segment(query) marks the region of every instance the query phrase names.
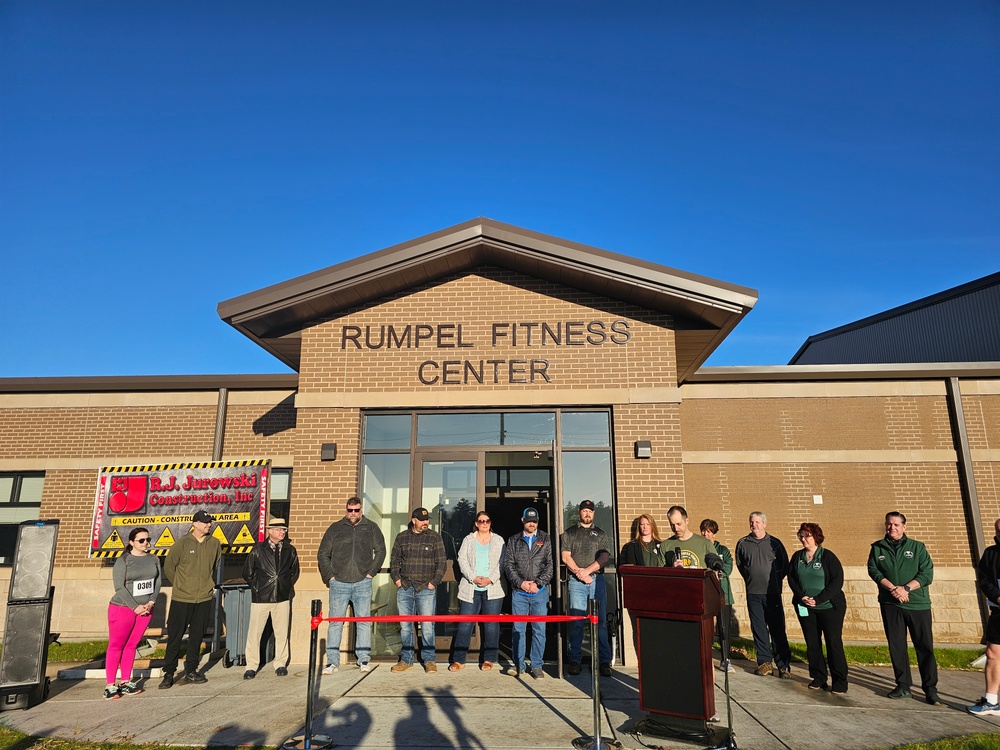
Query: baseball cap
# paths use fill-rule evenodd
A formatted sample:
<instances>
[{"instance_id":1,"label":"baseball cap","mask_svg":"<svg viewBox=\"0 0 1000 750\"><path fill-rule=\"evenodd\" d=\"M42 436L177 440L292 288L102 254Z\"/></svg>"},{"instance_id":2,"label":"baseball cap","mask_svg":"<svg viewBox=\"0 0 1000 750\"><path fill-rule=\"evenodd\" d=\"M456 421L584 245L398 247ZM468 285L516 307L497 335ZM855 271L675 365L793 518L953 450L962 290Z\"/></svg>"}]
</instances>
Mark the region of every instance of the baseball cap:
<instances>
[{"instance_id":1,"label":"baseball cap","mask_svg":"<svg viewBox=\"0 0 1000 750\"><path fill-rule=\"evenodd\" d=\"M522 516L522 521L539 522L539 515L537 509L531 507L524 509Z\"/></svg>"},{"instance_id":2,"label":"baseball cap","mask_svg":"<svg viewBox=\"0 0 1000 750\"><path fill-rule=\"evenodd\" d=\"M203 510L199 510L194 513L192 518L192 522L211 523L215 520L213 516L207 512Z\"/></svg>"},{"instance_id":3,"label":"baseball cap","mask_svg":"<svg viewBox=\"0 0 1000 750\"><path fill-rule=\"evenodd\" d=\"M579 505L579 510L588 509L594 512L595 508L594 503L590 500L583 500Z\"/></svg>"},{"instance_id":4,"label":"baseball cap","mask_svg":"<svg viewBox=\"0 0 1000 750\"><path fill-rule=\"evenodd\" d=\"M422 507L417 507L411 514L411 518L417 520L424 521L429 519L429 514L428 510Z\"/></svg>"}]
</instances>

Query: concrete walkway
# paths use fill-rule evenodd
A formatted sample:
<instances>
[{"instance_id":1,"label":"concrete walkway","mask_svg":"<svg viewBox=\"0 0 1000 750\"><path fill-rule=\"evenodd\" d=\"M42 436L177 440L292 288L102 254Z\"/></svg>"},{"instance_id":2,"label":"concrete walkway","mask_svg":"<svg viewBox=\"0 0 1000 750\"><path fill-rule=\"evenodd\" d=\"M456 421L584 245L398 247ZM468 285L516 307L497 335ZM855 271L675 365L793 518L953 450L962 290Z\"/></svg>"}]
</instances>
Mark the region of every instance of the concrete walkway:
<instances>
[{"instance_id":1,"label":"concrete walkway","mask_svg":"<svg viewBox=\"0 0 1000 750\"><path fill-rule=\"evenodd\" d=\"M571 679L521 679L497 670L484 674L472 665L457 673L426 674L419 667L398 675L389 672L389 664L380 664L366 675L349 666L334 675L319 678L315 702L314 734L326 734L341 748L570 748L574 739L594 733L589 671ZM0 723L31 735L104 742L150 742L195 746L222 745L275 746L302 732L305 716L306 668L293 666L288 677L278 678L268 667L253 681L242 680L243 667L224 668L218 660L207 667L206 685L179 684L168 690L157 690L158 678L151 678L144 694L112 701L102 700L103 674L94 670L94 679L65 679L75 673L65 669L53 684L49 699L29 710L0 712ZM963 708L980 696L984 682L980 672L942 671L939 689L946 706L928 706L917 690L913 700L890 700L883 696L892 686L888 668L852 668L850 692L843 697L808 689L804 665L794 664L792 681L753 676L750 663L736 661L739 671L730 677L737 745L745 750L796 749L808 750L882 747L963 734L1000 731L1000 717L981 719L967 714ZM638 709L636 670L625 668L602 680L602 735L626 748L658 747L675 748L707 747L708 741L687 742L636 733L646 727L648 715ZM725 719L722 673L716 672L718 709Z\"/></svg>"}]
</instances>

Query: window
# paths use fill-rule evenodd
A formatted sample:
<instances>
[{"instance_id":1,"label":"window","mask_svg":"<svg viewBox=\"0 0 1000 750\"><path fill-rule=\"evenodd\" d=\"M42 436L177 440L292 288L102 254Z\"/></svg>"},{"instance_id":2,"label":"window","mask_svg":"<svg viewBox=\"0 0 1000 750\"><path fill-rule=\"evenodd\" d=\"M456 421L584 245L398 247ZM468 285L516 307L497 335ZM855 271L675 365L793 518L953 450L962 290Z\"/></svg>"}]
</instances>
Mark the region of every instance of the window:
<instances>
[{"instance_id":1,"label":"window","mask_svg":"<svg viewBox=\"0 0 1000 750\"><path fill-rule=\"evenodd\" d=\"M269 513L271 517L285 518L286 523L290 523L290 491L291 469L272 469L271 476Z\"/></svg>"},{"instance_id":2,"label":"window","mask_svg":"<svg viewBox=\"0 0 1000 750\"><path fill-rule=\"evenodd\" d=\"M44 472L24 472L18 473L2 472L0 476L0 565L8 566L12 565L16 543L18 524L24 521L39 519L44 476Z\"/></svg>"}]
</instances>

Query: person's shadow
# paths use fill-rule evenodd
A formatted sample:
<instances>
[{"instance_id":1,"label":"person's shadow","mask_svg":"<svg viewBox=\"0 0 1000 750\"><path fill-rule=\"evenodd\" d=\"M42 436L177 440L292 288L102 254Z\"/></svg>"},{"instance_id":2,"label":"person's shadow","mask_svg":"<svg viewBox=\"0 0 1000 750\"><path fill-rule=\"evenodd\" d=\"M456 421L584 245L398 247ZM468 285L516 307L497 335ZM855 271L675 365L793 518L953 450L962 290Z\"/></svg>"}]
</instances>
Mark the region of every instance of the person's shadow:
<instances>
[{"instance_id":1,"label":"person's shadow","mask_svg":"<svg viewBox=\"0 0 1000 750\"><path fill-rule=\"evenodd\" d=\"M461 748L477 748L486 749L486 745L474 734L467 728L459 710L459 705L452 691L447 689L427 688L436 701L438 708L445 713L455 728L457 745Z\"/></svg>"},{"instance_id":2,"label":"person's shadow","mask_svg":"<svg viewBox=\"0 0 1000 750\"><path fill-rule=\"evenodd\" d=\"M264 747L267 739L264 733L235 724L226 724L217 728L210 737L206 746L231 746Z\"/></svg>"},{"instance_id":3,"label":"person's shadow","mask_svg":"<svg viewBox=\"0 0 1000 750\"><path fill-rule=\"evenodd\" d=\"M429 747L452 748L456 747L450 740L433 725L429 718L426 700L416 691L409 691L406 695L407 703L410 708L411 714L398 722L395 728L394 737L394 747L411 747L415 745Z\"/></svg>"}]
</instances>

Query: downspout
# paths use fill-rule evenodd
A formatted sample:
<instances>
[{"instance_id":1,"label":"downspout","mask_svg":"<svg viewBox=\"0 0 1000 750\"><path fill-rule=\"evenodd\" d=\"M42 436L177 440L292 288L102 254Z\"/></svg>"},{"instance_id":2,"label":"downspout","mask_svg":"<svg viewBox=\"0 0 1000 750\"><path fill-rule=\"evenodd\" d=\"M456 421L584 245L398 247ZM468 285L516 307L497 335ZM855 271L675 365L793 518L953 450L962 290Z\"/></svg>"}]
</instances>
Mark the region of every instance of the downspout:
<instances>
[{"instance_id":1,"label":"downspout","mask_svg":"<svg viewBox=\"0 0 1000 750\"><path fill-rule=\"evenodd\" d=\"M212 458L213 462L222 460L224 443L228 401L228 388L219 388ZM216 654L220 648L222 593L221 588L224 564L221 560L216 570L214 611L213 616L213 632L211 648L211 653Z\"/></svg>"},{"instance_id":2,"label":"downspout","mask_svg":"<svg viewBox=\"0 0 1000 750\"><path fill-rule=\"evenodd\" d=\"M973 565L977 564L985 551L985 541L982 529L982 519L977 490L960 386L958 377L949 377L946 381L947 398L957 456L957 465L968 534L974 556ZM988 609L983 596L977 596L984 628L989 616Z\"/></svg>"}]
</instances>

